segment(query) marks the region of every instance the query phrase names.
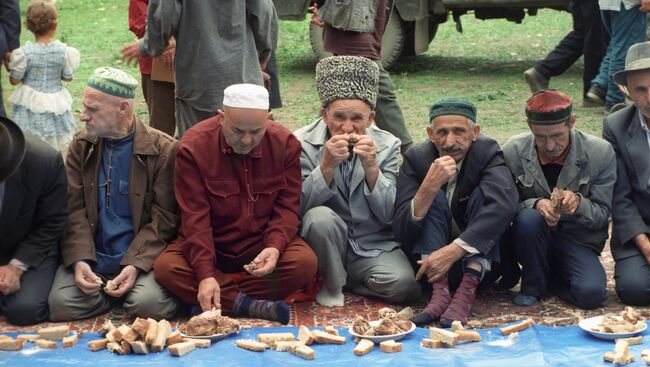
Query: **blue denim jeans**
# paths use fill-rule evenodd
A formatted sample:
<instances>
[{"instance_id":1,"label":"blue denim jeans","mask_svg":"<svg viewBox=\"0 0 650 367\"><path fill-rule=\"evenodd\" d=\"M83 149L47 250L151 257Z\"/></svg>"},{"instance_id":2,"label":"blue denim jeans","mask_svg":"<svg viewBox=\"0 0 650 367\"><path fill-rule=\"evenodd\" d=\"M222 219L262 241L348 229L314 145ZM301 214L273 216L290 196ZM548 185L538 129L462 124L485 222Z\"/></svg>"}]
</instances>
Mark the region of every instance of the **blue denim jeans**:
<instances>
[{"instance_id":1,"label":"blue denim jeans","mask_svg":"<svg viewBox=\"0 0 650 367\"><path fill-rule=\"evenodd\" d=\"M610 36L610 40L606 54L600 66L598 75L592 81L592 85L596 85L607 92L605 100L607 106L611 106L617 103L624 102L625 98L612 78L613 74L618 71L623 70L625 65L625 59L628 49L634 44L645 41L647 22L646 14L639 11L639 6L626 10L621 3L621 11L602 10L601 14L605 30Z\"/></svg>"}]
</instances>

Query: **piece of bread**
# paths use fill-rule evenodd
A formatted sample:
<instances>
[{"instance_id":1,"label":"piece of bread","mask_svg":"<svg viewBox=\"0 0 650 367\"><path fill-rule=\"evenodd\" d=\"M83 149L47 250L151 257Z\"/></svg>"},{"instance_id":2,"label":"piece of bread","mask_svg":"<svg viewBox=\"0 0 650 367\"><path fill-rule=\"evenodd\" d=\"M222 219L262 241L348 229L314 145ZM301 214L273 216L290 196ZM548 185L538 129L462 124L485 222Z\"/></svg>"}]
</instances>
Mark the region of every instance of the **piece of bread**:
<instances>
[{"instance_id":1,"label":"piece of bread","mask_svg":"<svg viewBox=\"0 0 650 367\"><path fill-rule=\"evenodd\" d=\"M163 319L158 322L157 331L154 341L151 345L151 352L160 352L164 349L167 338L171 332L171 325L168 321Z\"/></svg>"},{"instance_id":2,"label":"piece of bread","mask_svg":"<svg viewBox=\"0 0 650 367\"><path fill-rule=\"evenodd\" d=\"M89 350L93 351L93 352L101 350L106 349L109 342L109 340L107 339L97 339L99 340L95 340L87 342L87 346Z\"/></svg>"},{"instance_id":3,"label":"piece of bread","mask_svg":"<svg viewBox=\"0 0 650 367\"><path fill-rule=\"evenodd\" d=\"M629 346L634 345L643 344L643 336L637 336L635 337L623 338L615 339L615 342L623 341L627 341Z\"/></svg>"},{"instance_id":4,"label":"piece of bread","mask_svg":"<svg viewBox=\"0 0 650 367\"><path fill-rule=\"evenodd\" d=\"M115 290L119 287L118 286L113 280L108 280L104 288L105 291L110 292Z\"/></svg>"},{"instance_id":5,"label":"piece of bread","mask_svg":"<svg viewBox=\"0 0 650 367\"><path fill-rule=\"evenodd\" d=\"M136 339L137 335L128 325L122 325L117 328L117 329L113 331L113 337L116 343L117 342L121 342L122 340L133 341Z\"/></svg>"},{"instance_id":6,"label":"piece of bread","mask_svg":"<svg viewBox=\"0 0 650 367\"><path fill-rule=\"evenodd\" d=\"M258 340L259 342L267 344L270 348L275 349L275 342L280 341L295 341L295 336L291 333L259 333L258 336Z\"/></svg>"},{"instance_id":7,"label":"piece of bread","mask_svg":"<svg viewBox=\"0 0 650 367\"><path fill-rule=\"evenodd\" d=\"M274 349L279 352L285 352L292 351L298 344L305 345L298 341L278 341L274 342Z\"/></svg>"},{"instance_id":8,"label":"piece of bread","mask_svg":"<svg viewBox=\"0 0 650 367\"><path fill-rule=\"evenodd\" d=\"M519 337L519 336L518 332L514 332L510 334L509 333L508 338L509 340L513 340Z\"/></svg>"},{"instance_id":9,"label":"piece of bread","mask_svg":"<svg viewBox=\"0 0 650 367\"><path fill-rule=\"evenodd\" d=\"M184 342L184 338L183 337L179 331L174 331L167 336L166 341L166 345L169 346L178 343Z\"/></svg>"},{"instance_id":10,"label":"piece of bread","mask_svg":"<svg viewBox=\"0 0 650 367\"><path fill-rule=\"evenodd\" d=\"M331 326L326 326L324 329L325 332L330 334L333 335L339 335L339 333L337 329Z\"/></svg>"},{"instance_id":11,"label":"piece of bread","mask_svg":"<svg viewBox=\"0 0 650 367\"><path fill-rule=\"evenodd\" d=\"M144 341L133 341L129 343L134 354L139 354L144 355L149 353L149 349L147 345Z\"/></svg>"},{"instance_id":12,"label":"piece of bread","mask_svg":"<svg viewBox=\"0 0 650 367\"><path fill-rule=\"evenodd\" d=\"M12 337L9 337L5 338L0 338L0 350L3 351L17 351L22 349L24 345L25 341L26 340L21 340L10 338Z\"/></svg>"},{"instance_id":13,"label":"piece of bread","mask_svg":"<svg viewBox=\"0 0 650 367\"><path fill-rule=\"evenodd\" d=\"M451 325L451 331L464 330L464 328L460 320L454 320Z\"/></svg>"},{"instance_id":14,"label":"piece of bread","mask_svg":"<svg viewBox=\"0 0 650 367\"><path fill-rule=\"evenodd\" d=\"M154 343L157 335L158 323L156 320L150 318L146 320L149 321L149 326L144 339L146 343L150 345Z\"/></svg>"},{"instance_id":15,"label":"piece of bread","mask_svg":"<svg viewBox=\"0 0 650 367\"><path fill-rule=\"evenodd\" d=\"M177 343L170 346L168 348L169 353L173 356L180 357L190 352L195 349L195 344L191 342L180 342L182 343Z\"/></svg>"},{"instance_id":16,"label":"piece of bread","mask_svg":"<svg viewBox=\"0 0 650 367\"><path fill-rule=\"evenodd\" d=\"M104 324L101 327L97 332L103 336L104 336L109 332L112 330L116 329L115 325L109 320L105 320Z\"/></svg>"},{"instance_id":17,"label":"piece of bread","mask_svg":"<svg viewBox=\"0 0 650 367\"><path fill-rule=\"evenodd\" d=\"M394 340L386 340L388 341L381 342L380 345L380 351L386 353L392 353L401 352L403 347L403 344L399 342L395 342Z\"/></svg>"},{"instance_id":18,"label":"piece of bread","mask_svg":"<svg viewBox=\"0 0 650 367\"><path fill-rule=\"evenodd\" d=\"M140 337L144 339L149 328L150 321L147 319L140 318L136 318L134 322L132 323L131 328L134 332L138 334Z\"/></svg>"},{"instance_id":19,"label":"piece of bread","mask_svg":"<svg viewBox=\"0 0 650 367\"><path fill-rule=\"evenodd\" d=\"M421 344L421 346L428 348L435 349L443 348L444 344L439 340L431 339L427 338L423 338Z\"/></svg>"},{"instance_id":20,"label":"piece of bread","mask_svg":"<svg viewBox=\"0 0 650 367\"><path fill-rule=\"evenodd\" d=\"M38 330L38 335L43 339L50 340L54 341L61 340L68 335L69 329L69 325L62 325L56 326L48 327Z\"/></svg>"},{"instance_id":21,"label":"piece of bread","mask_svg":"<svg viewBox=\"0 0 650 367\"><path fill-rule=\"evenodd\" d=\"M309 346L298 343L292 350L291 348L291 353L292 353L304 359L309 360L313 360L315 357L315 351L311 348Z\"/></svg>"},{"instance_id":22,"label":"piece of bread","mask_svg":"<svg viewBox=\"0 0 650 367\"><path fill-rule=\"evenodd\" d=\"M116 334L121 335L117 330L117 328L113 328L115 329L112 329L105 334L105 338L110 341L108 342L115 343L119 343L120 339L119 341L116 337Z\"/></svg>"},{"instance_id":23,"label":"piece of bread","mask_svg":"<svg viewBox=\"0 0 650 367\"><path fill-rule=\"evenodd\" d=\"M56 341L44 339L38 339L34 341L34 343L37 347L45 349L57 349L57 345Z\"/></svg>"},{"instance_id":24,"label":"piece of bread","mask_svg":"<svg viewBox=\"0 0 650 367\"><path fill-rule=\"evenodd\" d=\"M189 338L185 338L184 337L183 342L190 342L194 343L195 347L198 348L208 348L210 347L212 343L210 339L201 339Z\"/></svg>"},{"instance_id":25,"label":"piece of bread","mask_svg":"<svg viewBox=\"0 0 650 367\"><path fill-rule=\"evenodd\" d=\"M532 318L523 321L517 324L511 325L500 329L502 335L507 335L514 332L518 332L524 330L533 326L534 322Z\"/></svg>"},{"instance_id":26,"label":"piece of bread","mask_svg":"<svg viewBox=\"0 0 650 367\"><path fill-rule=\"evenodd\" d=\"M343 336L339 336L330 334L323 331L317 330L313 330L311 333L315 341L316 342L322 344L345 344L347 339Z\"/></svg>"},{"instance_id":27,"label":"piece of bread","mask_svg":"<svg viewBox=\"0 0 650 367\"><path fill-rule=\"evenodd\" d=\"M78 335L76 334L74 334L63 339L62 343L62 347L65 348L71 347L77 344L78 340Z\"/></svg>"},{"instance_id":28,"label":"piece of bread","mask_svg":"<svg viewBox=\"0 0 650 367\"><path fill-rule=\"evenodd\" d=\"M361 339L357 345L353 350L353 353L358 356L362 356L369 353L374 347L374 343L371 341L367 339Z\"/></svg>"},{"instance_id":29,"label":"piece of bread","mask_svg":"<svg viewBox=\"0 0 650 367\"><path fill-rule=\"evenodd\" d=\"M452 346L457 344L460 338L458 334L441 328L429 327L429 334L431 339L438 340L448 345Z\"/></svg>"},{"instance_id":30,"label":"piece of bread","mask_svg":"<svg viewBox=\"0 0 650 367\"><path fill-rule=\"evenodd\" d=\"M477 342L483 341L482 340L482 338L478 332L471 330L466 330L462 329L460 330L455 330L456 334L458 334L459 338L460 341Z\"/></svg>"},{"instance_id":31,"label":"piece of bread","mask_svg":"<svg viewBox=\"0 0 650 367\"><path fill-rule=\"evenodd\" d=\"M298 336L298 340L304 344L306 345L310 345L314 342L314 338L311 331L305 326L303 325L299 327Z\"/></svg>"},{"instance_id":32,"label":"piece of bread","mask_svg":"<svg viewBox=\"0 0 650 367\"><path fill-rule=\"evenodd\" d=\"M647 365L645 366L650 366L650 357L648 356L643 356L641 357L642 361Z\"/></svg>"},{"instance_id":33,"label":"piece of bread","mask_svg":"<svg viewBox=\"0 0 650 367\"><path fill-rule=\"evenodd\" d=\"M124 352L124 354L131 354L132 352L132 348L129 341L123 339L120 343Z\"/></svg>"},{"instance_id":34,"label":"piece of bread","mask_svg":"<svg viewBox=\"0 0 650 367\"><path fill-rule=\"evenodd\" d=\"M40 336L36 334L21 334L16 337L17 340L23 340L27 342L34 342L35 340L40 338Z\"/></svg>"},{"instance_id":35,"label":"piece of bread","mask_svg":"<svg viewBox=\"0 0 650 367\"><path fill-rule=\"evenodd\" d=\"M121 343L115 342L109 342L106 347L107 348L109 352L122 355L125 355L126 353Z\"/></svg>"},{"instance_id":36,"label":"piece of bread","mask_svg":"<svg viewBox=\"0 0 650 367\"><path fill-rule=\"evenodd\" d=\"M259 342L249 339L238 339L235 343L237 347L251 351L262 352L266 350L268 346L264 343Z\"/></svg>"}]
</instances>

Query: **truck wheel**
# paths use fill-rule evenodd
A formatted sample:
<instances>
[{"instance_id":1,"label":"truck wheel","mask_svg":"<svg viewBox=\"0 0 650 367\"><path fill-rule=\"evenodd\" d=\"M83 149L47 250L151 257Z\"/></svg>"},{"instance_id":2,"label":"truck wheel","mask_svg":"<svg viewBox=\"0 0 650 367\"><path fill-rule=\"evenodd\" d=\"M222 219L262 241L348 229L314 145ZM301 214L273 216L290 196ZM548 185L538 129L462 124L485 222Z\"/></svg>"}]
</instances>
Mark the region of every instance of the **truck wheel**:
<instances>
[{"instance_id":1,"label":"truck wheel","mask_svg":"<svg viewBox=\"0 0 650 367\"><path fill-rule=\"evenodd\" d=\"M385 68L390 67L401 55L405 40L405 23L397 16L393 15L390 19L387 25L383 36L381 58L382 63ZM324 49L323 40L323 28L310 23L309 34L312 50L319 60L332 55Z\"/></svg>"}]
</instances>

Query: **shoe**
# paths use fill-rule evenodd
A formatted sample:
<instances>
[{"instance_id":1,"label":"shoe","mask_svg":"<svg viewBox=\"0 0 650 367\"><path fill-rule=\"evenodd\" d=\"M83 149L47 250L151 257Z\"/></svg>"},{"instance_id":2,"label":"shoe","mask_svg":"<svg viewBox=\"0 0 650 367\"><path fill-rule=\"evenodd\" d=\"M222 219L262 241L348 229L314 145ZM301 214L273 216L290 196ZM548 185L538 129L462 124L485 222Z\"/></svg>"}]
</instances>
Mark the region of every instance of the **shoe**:
<instances>
[{"instance_id":1,"label":"shoe","mask_svg":"<svg viewBox=\"0 0 650 367\"><path fill-rule=\"evenodd\" d=\"M611 114L628 106L627 105L625 102L621 102L610 106L606 106L605 109L604 114L607 115Z\"/></svg>"},{"instance_id":2,"label":"shoe","mask_svg":"<svg viewBox=\"0 0 650 367\"><path fill-rule=\"evenodd\" d=\"M537 297L523 294L524 293L517 293L512 299L512 303L518 306L527 307L533 306L533 305L537 304L538 300Z\"/></svg>"},{"instance_id":3,"label":"shoe","mask_svg":"<svg viewBox=\"0 0 650 367\"><path fill-rule=\"evenodd\" d=\"M439 319L441 314L447 309L449 304L451 301L451 297L448 285L448 280L446 277L445 279L436 281L432 286L433 287L431 299L426 307L422 311L422 312L414 316L411 320L414 323L419 326L430 324Z\"/></svg>"},{"instance_id":4,"label":"shoe","mask_svg":"<svg viewBox=\"0 0 650 367\"><path fill-rule=\"evenodd\" d=\"M598 86L593 83L589 89L584 98L583 105L588 104L593 107L605 106L605 91Z\"/></svg>"},{"instance_id":5,"label":"shoe","mask_svg":"<svg viewBox=\"0 0 650 367\"><path fill-rule=\"evenodd\" d=\"M479 275L472 273L466 271L459 286L456 291L450 304L446 311L441 315L440 320L441 327L446 328L450 328L453 321L459 321L464 325L466 324L471 313L471 307L475 300L477 287L480 281Z\"/></svg>"},{"instance_id":6,"label":"shoe","mask_svg":"<svg viewBox=\"0 0 650 367\"><path fill-rule=\"evenodd\" d=\"M526 81L529 86L532 94L536 93L540 91L547 90L549 85L549 80L542 75L533 67L526 70L523 74Z\"/></svg>"}]
</instances>

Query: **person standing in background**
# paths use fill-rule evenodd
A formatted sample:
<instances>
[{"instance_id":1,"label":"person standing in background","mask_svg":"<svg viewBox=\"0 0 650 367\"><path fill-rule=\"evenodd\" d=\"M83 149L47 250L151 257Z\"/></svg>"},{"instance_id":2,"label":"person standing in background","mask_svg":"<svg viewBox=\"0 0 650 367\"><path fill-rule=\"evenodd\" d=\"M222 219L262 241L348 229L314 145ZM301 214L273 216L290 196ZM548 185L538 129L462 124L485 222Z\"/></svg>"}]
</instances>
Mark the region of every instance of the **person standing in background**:
<instances>
[{"instance_id":1,"label":"person standing in background","mask_svg":"<svg viewBox=\"0 0 650 367\"><path fill-rule=\"evenodd\" d=\"M3 58L3 62L8 72L8 65L11 54L12 51L20 46L20 39L19 41L21 27L20 25L19 0L0 0L0 54ZM3 99L3 103L0 103L0 116L6 117L6 113L4 105L4 97ZM0 83L0 96L2 93L2 88Z\"/></svg>"}]
</instances>

